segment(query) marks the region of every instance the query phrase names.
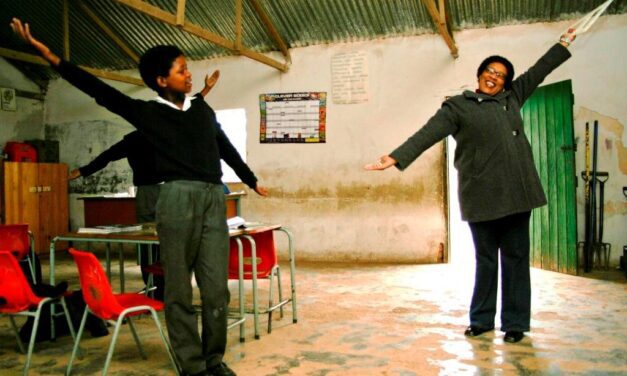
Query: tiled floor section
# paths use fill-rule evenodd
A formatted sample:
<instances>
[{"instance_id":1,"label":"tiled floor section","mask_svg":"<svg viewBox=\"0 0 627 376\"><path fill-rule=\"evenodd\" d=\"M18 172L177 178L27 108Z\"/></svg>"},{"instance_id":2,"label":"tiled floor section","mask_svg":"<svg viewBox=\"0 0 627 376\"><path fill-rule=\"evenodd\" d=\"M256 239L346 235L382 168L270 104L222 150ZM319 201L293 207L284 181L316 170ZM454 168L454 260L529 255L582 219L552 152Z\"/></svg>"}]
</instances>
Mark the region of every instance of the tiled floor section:
<instances>
[{"instance_id":1,"label":"tiled floor section","mask_svg":"<svg viewBox=\"0 0 627 376\"><path fill-rule=\"evenodd\" d=\"M289 305L284 319L275 317L272 334L262 333L261 340L253 340L252 316L247 325L246 343L238 343L238 330L229 331L229 343L225 360L240 375L403 375L627 375L627 285L623 276L617 272L604 273L614 282L566 275L532 269L533 293L532 331L518 344L503 343L501 331L490 332L476 339L464 338L463 331L468 322L467 309L473 283L472 269L449 265L402 265L366 266L299 264L297 278L299 321L292 325ZM172 374L155 328L146 317L138 322L140 336L147 349L148 361L140 358L129 331L124 328L109 374L123 376ZM36 345L30 375L60 375L64 373L72 346L71 340L66 336L55 343L46 342ZM7 317L0 319L0 376L20 374L25 357L19 353ZM98 375L101 369L111 336L91 339L88 334L81 343L87 355L76 363L73 375ZM60 279L68 280L76 287L74 266L66 259L58 270ZM131 286L139 287L140 277L136 266L126 270ZM288 292L287 269L283 266L284 289ZM268 320L264 316L261 323L264 327Z\"/></svg>"}]
</instances>

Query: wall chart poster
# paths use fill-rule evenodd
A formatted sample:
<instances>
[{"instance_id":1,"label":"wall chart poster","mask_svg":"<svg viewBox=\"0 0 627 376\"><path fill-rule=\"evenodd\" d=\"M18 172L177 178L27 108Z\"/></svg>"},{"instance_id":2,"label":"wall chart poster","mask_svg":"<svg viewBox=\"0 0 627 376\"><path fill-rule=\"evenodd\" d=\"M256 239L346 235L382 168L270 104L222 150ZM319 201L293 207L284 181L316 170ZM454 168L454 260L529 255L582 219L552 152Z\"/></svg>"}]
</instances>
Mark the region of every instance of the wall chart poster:
<instances>
[{"instance_id":1,"label":"wall chart poster","mask_svg":"<svg viewBox=\"0 0 627 376\"><path fill-rule=\"evenodd\" d=\"M260 94L260 143L326 143L326 92L301 92L294 93Z\"/></svg>"}]
</instances>

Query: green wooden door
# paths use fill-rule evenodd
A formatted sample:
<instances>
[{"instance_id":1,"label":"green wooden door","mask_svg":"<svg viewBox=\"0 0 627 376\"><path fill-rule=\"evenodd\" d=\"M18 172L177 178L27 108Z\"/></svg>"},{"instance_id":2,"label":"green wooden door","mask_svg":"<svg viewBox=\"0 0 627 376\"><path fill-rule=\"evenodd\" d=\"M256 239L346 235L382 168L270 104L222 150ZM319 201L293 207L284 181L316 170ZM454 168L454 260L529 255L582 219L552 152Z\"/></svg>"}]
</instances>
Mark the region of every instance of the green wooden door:
<instances>
[{"instance_id":1,"label":"green wooden door","mask_svg":"<svg viewBox=\"0 0 627 376\"><path fill-rule=\"evenodd\" d=\"M577 274L576 219L576 175L574 154L573 105L572 82L568 80L537 88L525 104L522 110L526 134L532 146L535 163L548 199L548 204L533 211L531 221L531 265L542 269L571 274Z\"/></svg>"}]
</instances>

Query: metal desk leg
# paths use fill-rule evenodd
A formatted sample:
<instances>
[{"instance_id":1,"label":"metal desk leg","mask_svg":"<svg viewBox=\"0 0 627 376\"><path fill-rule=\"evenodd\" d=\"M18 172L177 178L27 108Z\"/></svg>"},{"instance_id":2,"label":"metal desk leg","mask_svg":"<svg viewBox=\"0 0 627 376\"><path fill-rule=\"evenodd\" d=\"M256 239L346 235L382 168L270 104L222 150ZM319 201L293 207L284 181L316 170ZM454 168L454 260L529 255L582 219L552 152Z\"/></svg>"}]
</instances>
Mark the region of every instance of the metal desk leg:
<instances>
[{"instance_id":1,"label":"metal desk leg","mask_svg":"<svg viewBox=\"0 0 627 376\"><path fill-rule=\"evenodd\" d=\"M125 293L125 287L124 266L124 256L123 243L119 243L119 263L120 283L120 289L121 293Z\"/></svg>"},{"instance_id":2,"label":"metal desk leg","mask_svg":"<svg viewBox=\"0 0 627 376\"><path fill-rule=\"evenodd\" d=\"M254 325L255 339L260 339L259 328L259 308L258 304L257 283L257 267L256 244L254 240L251 236L247 235L242 236L250 242L251 248L251 255L252 273L253 307Z\"/></svg>"},{"instance_id":3,"label":"metal desk leg","mask_svg":"<svg viewBox=\"0 0 627 376\"><path fill-rule=\"evenodd\" d=\"M51 240L49 251L50 269L49 273L50 285L55 287L55 244L58 238L57 236ZM54 340L56 339L56 331L54 319L55 315L55 305L50 303L50 310L51 314L50 317L51 339Z\"/></svg>"},{"instance_id":4,"label":"metal desk leg","mask_svg":"<svg viewBox=\"0 0 627 376\"><path fill-rule=\"evenodd\" d=\"M297 309L296 290L295 273L296 275L295 256L293 240L293 236L291 232L285 228L282 227L276 230L281 231L287 235L289 244L289 252L290 274L291 293L292 307L293 319L293 323L297 323Z\"/></svg>"},{"instance_id":5,"label":"metal desk leg","mask_svg":"<svg viewBox=\"0 0 627 376\"><path fill-rule=\"evenodd\" d=\"M242 243L240 239L236 237L235 240L237 244L238 248L238 276L239 280L238 291L239 295L238 299L239 303L239 308L240 334L240 342L245 342L245 316L246 318L245 309L244 280L244 268L243 251L243 247Z\"/></svg>"},{"instance_id":6,"label":"metal desk leg","mask_svg":"<svg viewBox=\"0 0 627 376\"><path fill-rule=\"evenodd\" d=\"M109 282L110 284L111 282L111 266L110 255L111 247L110 243L106 243L106 272Z\"/></svg>"},{"instance_id":7,"label":"metal desk leg","mask_svg":"<svg viewBox=\"0 0 627 376\"><path fill-rule=\"evenodd\" d=\"M145 291L145 295L154 298L154 292L152 292L154 289L154 277L153 273L149 273L146 280ZM154 245L150 244L146 246L147 258L147 263L145 266L153 265L153 246ZM137 245L138 252L140 259L140 265L141 263L141 245ZM140 268L144 268L143 264ZM144 272L142 269L142 275Z\"/></svg>"}]
</instances>

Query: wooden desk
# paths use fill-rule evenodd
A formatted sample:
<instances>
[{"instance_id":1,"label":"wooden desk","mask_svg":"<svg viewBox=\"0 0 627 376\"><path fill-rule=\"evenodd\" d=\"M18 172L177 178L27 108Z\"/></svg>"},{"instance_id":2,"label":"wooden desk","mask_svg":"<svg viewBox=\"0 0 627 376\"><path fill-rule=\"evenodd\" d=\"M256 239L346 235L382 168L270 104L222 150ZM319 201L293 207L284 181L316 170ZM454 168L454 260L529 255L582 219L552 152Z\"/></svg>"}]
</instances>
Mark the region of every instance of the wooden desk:
<instances>
[{"instance_id":1,"label":"wooden desk","mask_svg":"<svg viewBox=\"0 0 627 376\"><path fill-rule=\"evenodd\" d=\"M133 224L137 223L136 216L136 205L134 197L117 197L95 196L86 196L77 198L84 201L84 213L85 227L92 227L101 225L120 224ZM240 215L240 198L247 193L243 192L233 192L226 195L227 219Z\"/></svg>"}]
</instances>

